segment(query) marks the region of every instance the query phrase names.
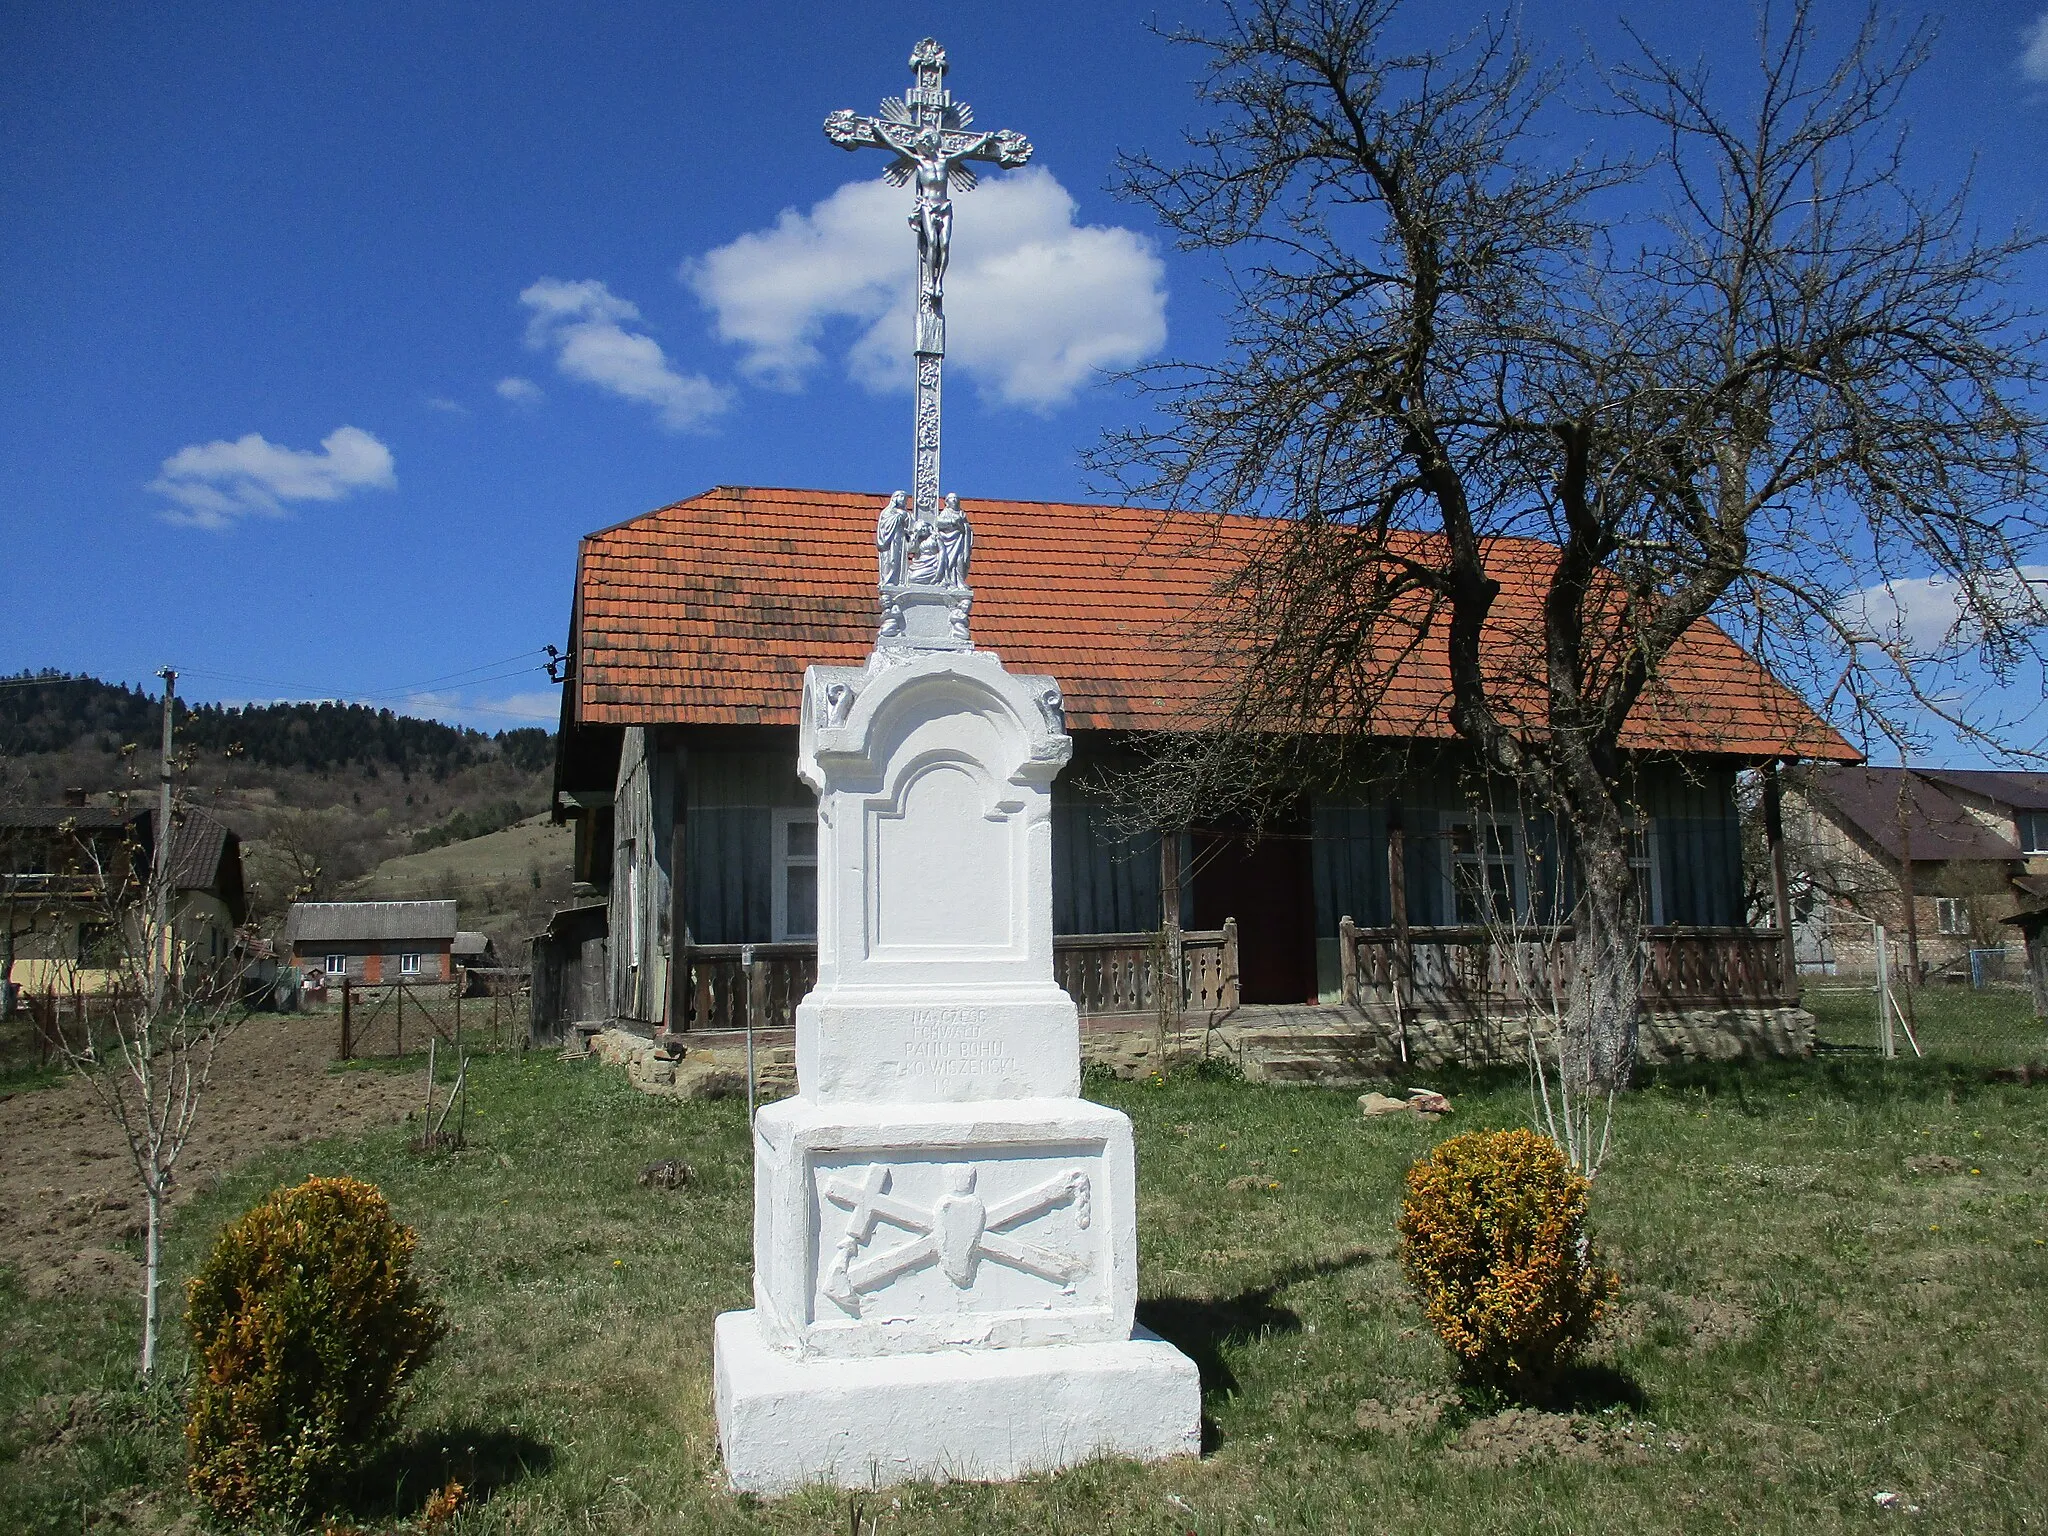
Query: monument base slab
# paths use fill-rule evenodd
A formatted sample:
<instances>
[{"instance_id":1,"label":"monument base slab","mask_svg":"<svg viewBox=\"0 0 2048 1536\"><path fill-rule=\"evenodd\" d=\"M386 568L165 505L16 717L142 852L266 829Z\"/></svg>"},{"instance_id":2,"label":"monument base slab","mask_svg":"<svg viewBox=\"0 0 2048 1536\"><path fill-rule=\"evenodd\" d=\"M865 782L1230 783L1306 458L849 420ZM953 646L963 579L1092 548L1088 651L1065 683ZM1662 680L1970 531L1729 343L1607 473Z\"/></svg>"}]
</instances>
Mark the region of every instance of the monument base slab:
<instances>
[{"instance_id":1,"label":"monument base slab","mask_svg":"<svg viewBox=\"0 0 2048 1536\"><path fill-rule=\"evenodd\" d=\"M800 1359L769 1346L752 1311L722 1313L715 1323L714 1386L722 1452L732 1486L745 1493L782 1494L813 1484L862 1489L915 1480L1001 1480L1077 1464L1101 1453L1151 1461L1200 1453L1200 1383L1194 1362L1142 1327L1122 1341L843 1359Z\"/></svg>"}]
</instances>

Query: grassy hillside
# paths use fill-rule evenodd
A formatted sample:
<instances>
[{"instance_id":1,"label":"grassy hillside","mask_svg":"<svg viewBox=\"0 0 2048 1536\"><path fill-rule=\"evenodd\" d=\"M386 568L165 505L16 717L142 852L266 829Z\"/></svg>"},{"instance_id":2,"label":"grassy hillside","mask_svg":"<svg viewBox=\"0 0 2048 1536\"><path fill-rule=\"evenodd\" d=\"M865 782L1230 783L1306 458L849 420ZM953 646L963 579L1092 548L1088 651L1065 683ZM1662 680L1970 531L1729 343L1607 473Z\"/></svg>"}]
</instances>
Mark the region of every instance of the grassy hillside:
<instances>
[{"instance_id":1,"label":"grassy hillside","mask_svg":"<svg viewBox=\"0 0 2048 1536\"><path fill-rule=\"evenodd\" d=\"M503 964L524 964L525 942L569 896L573 835L569 827L552 825L544 811L499 831L388 859L347 889L347 896L374 900L457 899L463 927L488 933Z\"/></svg>"},{"instance_id":2,"label":"grassy hillside","mask_svg":"<svg viewBox=\"0 0 2048 1536\"><path fill-rule=\"evenodd\" d=\"M490 734L354 705L294 703L232 708L181 705L176 719L181 794L227 821L242 837L254 922L276 933L293 898L338 899L388 860L439 842L458 849L473 832L494 830L547 809L554 738L538 728ZM19 803L56 803L70 787L83 788L97 800L122 792L152 792L161 702L133 689L84 677L24 674L0 680L0 795ZM497 935L488 919L545 908L545 897L567 896L568 854L536 847L464 900L463 923ZM528 883L516 902L505 884L520 878Z\"/></svg>"}]
</instances>

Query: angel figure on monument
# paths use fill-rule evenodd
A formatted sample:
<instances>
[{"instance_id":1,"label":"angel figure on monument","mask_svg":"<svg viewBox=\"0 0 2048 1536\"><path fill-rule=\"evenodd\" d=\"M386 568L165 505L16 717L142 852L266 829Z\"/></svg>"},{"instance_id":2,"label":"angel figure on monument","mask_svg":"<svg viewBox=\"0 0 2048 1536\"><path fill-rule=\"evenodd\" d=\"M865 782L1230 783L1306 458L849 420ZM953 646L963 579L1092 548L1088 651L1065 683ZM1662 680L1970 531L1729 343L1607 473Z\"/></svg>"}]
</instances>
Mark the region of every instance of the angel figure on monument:
<instances>
[{"instance_id":1,"label":"angel figure on monument","mask_svg":"<svg viewBox=\"0 0 2048 1536\"><path fill-rule=\"evenodd\" d=\"M934 523L939 551L938 584L949 587L964 588L968 585L968 571L973 542L971 526L961 507L957 494L947 493L943 499L942 508Z\"/></svg>"},{"instance_id":2,"label":"angel figure on monument","mask_svg":"<svg viewBox=\"0 0 2048 1536\"><path fill-rule=\"evenodd\" d=\"M897 491L891 495L879 517L876 534L879 584L883 587L903 585L905 572L905 547L912 515L905 492Z\"/></svg>"}]
</instances>

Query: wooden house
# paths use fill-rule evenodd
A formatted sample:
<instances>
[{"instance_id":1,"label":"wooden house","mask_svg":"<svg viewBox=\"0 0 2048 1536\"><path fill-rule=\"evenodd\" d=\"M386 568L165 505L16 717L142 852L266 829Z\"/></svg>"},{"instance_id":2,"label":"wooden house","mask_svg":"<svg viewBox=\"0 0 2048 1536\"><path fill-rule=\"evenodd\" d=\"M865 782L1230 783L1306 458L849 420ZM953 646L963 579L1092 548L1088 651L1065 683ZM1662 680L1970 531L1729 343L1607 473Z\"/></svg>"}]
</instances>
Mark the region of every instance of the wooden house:
<instances>
[{"instance_id":1,"label":"wooden house","mask_svg":"<svg viewBox=\"0 0 2048 1536\"><path fill-rule=\"evenodd\" d=\"M974 504L973 638L1014 669L1057 678L1076 755L1055 786L1053 846L1057 970L1085 1015L1150 1014L1163 976L1178 975L1188 1008L1266 1002L1421 1007L1430 976L1468 975L1485 942L1484 902L1534 923L1557 904L1560 860L1554 829L1472 778L1449 721L1446 650L1425 643L1403 666L1352 782L1303 792L1290 817L1253 839L1228 823L1139 832L1106 787L1140 735L1192 729L1215 679L1187 638L1222 576L1273 526L1256 519L1178 516L1114 507L987 501ZM876 627L874 524L882 496L723 487L588 536L579 549L555 777L555 815L574 823L576 879L608 908L606 1016L643 1027L704 1028L746 1016L779 1023L807 987L816 900L816 804L794 773L801 678L806 664L861 665ZM1781 1003L1792 985L1779 933L1745 929L1735 777L1745 767L1803 757L1854 761L1850 748L1719 629L1701 624L1676 651L1627 731L1653 927L1652 995L1672 1004ZM1493 552L1503 657L1533 622L1549 546L1503 539Z\"/></svg>"},{"instance_id":2,"label":"wooden house","mask_svg":"<svg viewBox=\"0 0 2048 1536\"><path fill-rule=\"evenodd\" d=\"M294 904L287 917L285 940L291 964L310 976L317 972L324 983L337 983L344 977L359 985L443 982L453 979L453 953L458 936L457 903L452 900L424 901L306 902Z\"/></svg>"},{"instance_id":3,"label":"wooden house","mask_svg":"<svg viewBox=\"0 0 2048 1536\"><path fill-rule=\"evenodd\" d=\"M95 805L82 790L73 790L61 806L0 806L0 958L7 982L27 993L97 991L112 983L111 929L125 924L130 942L140 941L136 904L144 900L156 856L158 811L139 797L119 796ZM175 811L168 865L171 932L178 947L173 973L225 960L235 951L247 907L239 838L227 825L194 807Z\"/></svg>"}]
</instances>

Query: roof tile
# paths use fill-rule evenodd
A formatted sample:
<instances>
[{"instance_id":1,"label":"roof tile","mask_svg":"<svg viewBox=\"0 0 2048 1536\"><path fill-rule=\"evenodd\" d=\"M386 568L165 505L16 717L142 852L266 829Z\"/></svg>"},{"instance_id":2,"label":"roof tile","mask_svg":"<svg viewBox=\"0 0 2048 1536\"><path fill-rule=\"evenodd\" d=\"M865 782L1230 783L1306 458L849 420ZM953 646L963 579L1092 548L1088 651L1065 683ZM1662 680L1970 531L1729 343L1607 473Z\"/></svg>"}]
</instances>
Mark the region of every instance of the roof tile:
<instances>
[{"instance_id":1,"label":"roof tile","mask_svg":"<svg viewBox=\"0 0 2048 1536\"><path fill-rule=\"evenodd\" d=\"M585 537L578 570L575 717L585 724L795 724L806 665L859 665L872 647L877 616L872 531L882 495L723 487ZM986 500L969 505L975 529L973 626L977 642L1018 669L1057 677L1076 729L1183 729L1220 680L1213 665L1178 638L1224 576L1273 525L1254 518L1164 514L1142 508ZM1856 759L1848 744L1716 626L1704 622L1687 635L1636 709L1623 740L1632 748ZM1448 652L1440 634L1416 649L1380 706L1380 735L1450 738ZM1527 540L1497 540L1489 564L1504 586L1490 626L1500 633L1492 653L1504 667L1528 651L1516 633L1534 631L1550 547ZM1521 702L1532 713L1539 697L1531 687Z\"/></svg>"}]
</instances>

